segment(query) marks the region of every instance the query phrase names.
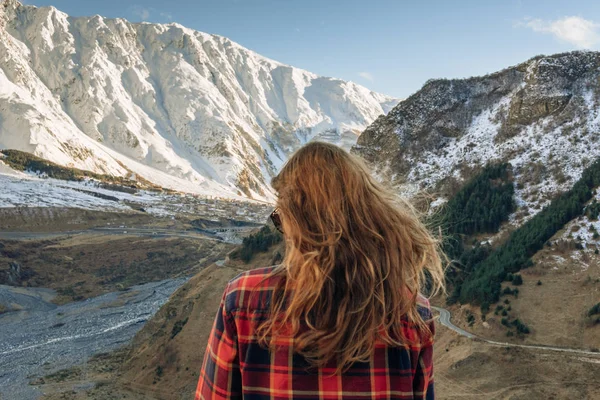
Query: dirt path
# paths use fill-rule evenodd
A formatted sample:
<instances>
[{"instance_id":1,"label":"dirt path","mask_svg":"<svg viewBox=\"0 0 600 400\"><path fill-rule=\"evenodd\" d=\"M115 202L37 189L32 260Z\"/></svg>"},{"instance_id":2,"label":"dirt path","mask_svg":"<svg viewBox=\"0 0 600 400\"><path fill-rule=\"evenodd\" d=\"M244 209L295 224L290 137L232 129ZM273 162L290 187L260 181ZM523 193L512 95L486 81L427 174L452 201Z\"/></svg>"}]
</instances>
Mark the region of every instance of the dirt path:
<instances>
[{"instance_id":1,"label":"dirt path","mask_svg":"<svg viewBox=\"0 0 600 400\"><path fill-rule=\"evenodd\" d=\"M122 228L93 228L85 230L78 230L58 232L0 232L0 239L14 240L31 239L44 239L63 236L68 236L86 234L96 234L100 233L110 235L124 235L145 236L161 238L168 237L179 237L214 240L219 241L219 239L193 231L165 229L141 228L131 228L126 227Z\"/></svg>"}]
</instances>

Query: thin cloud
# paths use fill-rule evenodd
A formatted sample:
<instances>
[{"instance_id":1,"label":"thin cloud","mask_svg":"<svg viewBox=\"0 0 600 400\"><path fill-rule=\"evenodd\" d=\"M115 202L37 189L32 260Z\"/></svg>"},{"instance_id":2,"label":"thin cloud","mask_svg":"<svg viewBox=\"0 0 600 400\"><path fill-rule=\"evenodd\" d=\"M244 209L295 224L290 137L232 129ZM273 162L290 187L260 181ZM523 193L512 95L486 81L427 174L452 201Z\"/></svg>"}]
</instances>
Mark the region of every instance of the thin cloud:
<instances>
[{"instance_id":1,"label":"thin cloud","mask_svg":"<svg viewBox=\"0 0 600 400\"><path fill-rule=\"evenodd\" d=\"M372 82L373 80L374 82L374 78L372 74L368 72L359 72L358 75L363 78Z\"/></svg>"},{"instance_id":2,"label":"thin cloud","mask_svg":"<svg viewBox=\"0 0 600 400\"><path fill-rule=\"evenodd\" d=\"M165 18L170 21L173 20L173 17L171 13L165 12L161 12L160 15L161 16Z\"/></svg>"},{"instance_id":3,"label":"thin cloud","mask_svg":"<svg viewBox=\"0 0 600 400\"><path fill-rule=\"evenodd\" d=\"M547 21L539 19L528 19L516 25L520 26L524 26L529 28L536 32L552 35L559 40L570 43L579 48L588 49L596 47L600 42L600 24L596 22L575 16L571 16L560 19L551 21Z\"/></svg>"},{"instance_id":4,"label":"thin cloud","mask_svg":"<svg viewBox=\"0 0 600 400\"><path fill-rule=\"evenodd\" d=\"M133 15L139 18L143 21L147 21L149 19L150 15L150 10L141 6L137 5L135 5L131 7L131 11Z\"/></svg>"},{"instance_id":5,"label":"thin cloud","mask_svg":"<svg viewBox=\"0 0 600 400\"><path fill-rule=\"evenodd\" d=\"M161 19L171 21L173 20L173 16L171 13L158 10L152 7L147 8L139 5L134 5L129 8L131 14L143 21L149 21L150 17L154 15L154 19Z\"/></svg>"}]
</instances>

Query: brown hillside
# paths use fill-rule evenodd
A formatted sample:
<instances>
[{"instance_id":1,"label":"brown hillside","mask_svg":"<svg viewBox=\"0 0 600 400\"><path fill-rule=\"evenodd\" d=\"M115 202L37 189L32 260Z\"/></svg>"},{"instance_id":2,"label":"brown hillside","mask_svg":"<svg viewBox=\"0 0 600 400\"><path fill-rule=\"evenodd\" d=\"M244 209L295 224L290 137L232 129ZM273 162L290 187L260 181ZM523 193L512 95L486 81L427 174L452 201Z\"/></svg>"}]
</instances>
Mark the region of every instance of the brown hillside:
<instances>
[{"instance_id":1,"label":"brown hillside","mask_svg":"<svg viewBox=\"0 0 600 400\"><path fill-rule=\"evenodd\" d=\"M503 295L498 303L491 305L484 322L479 306L470 305L454 306L449 308L453 315L453 322L463 328L480 336L497 341L525 344L538 344L583 349L600 349L600 324L591 322L587 314L592 307L600 301L600 256L593 253L576 250L564 249L562 244L541 249L533 258L534 266L520 271L524 283L518 286L505 282L502 288L519 289L518 296L510 295ZM530 327L531 333L521 337L515 336L507 337L508 328L501 323L503 317L513 321L516 317ZM466 323L469 312L476 316L475 322L471 327ZM496 315L497 306L502 308ZM559 238L558 233L553 240Z\"/></svg>"},{"instance_id":2,"label":"brown hillside","mask_svg":"<svg viewBox=\"0 0 600 400\"><path fill-rule=\"evenodd\" d=\"M600 400L600 384L598 380L600 373L600 358L539 350L493 346L463 337L438 324L434 352L436 391L436 398L446 400L504 400Z\"/></svg>"},{"instance_id":3,"label":"brown hillside","mask_svg":"<svg viewBox=\"0 0 600 400\"><path fill-rule=\"evenodd\" d=\"M168 399L191 398L195 390L209 333L224 289L228 281L241 272L249 269L270 266L274 253L281 250L281 245L275 250L256 255L250 264L228 260L224 266L212 265L196 275L173 295L169 301L144 327L136 336L132 344L132 349L123 366L118 382L121 387L140 394L151 395L159 399ZM177 332L176 324L182 329Z\"/></svg>"},{"instance_id":4,"label":"brown hillside","mask_svg":"<svg viewBox=\"0 0 600 400\"><path fill-rule=\"evenodd\" d=\"M198 274L172 296L169 302L143 329L134 340L129 358L123 367L123 373L118 382L125 387L143 394L150 394L160 399L181 398L190 398L195 389L210 329L224 288L228 281L242 271L232 267L219 267L214 264ZM176 325L183 328L177 333Z\"/></svg>"}]
</instances>

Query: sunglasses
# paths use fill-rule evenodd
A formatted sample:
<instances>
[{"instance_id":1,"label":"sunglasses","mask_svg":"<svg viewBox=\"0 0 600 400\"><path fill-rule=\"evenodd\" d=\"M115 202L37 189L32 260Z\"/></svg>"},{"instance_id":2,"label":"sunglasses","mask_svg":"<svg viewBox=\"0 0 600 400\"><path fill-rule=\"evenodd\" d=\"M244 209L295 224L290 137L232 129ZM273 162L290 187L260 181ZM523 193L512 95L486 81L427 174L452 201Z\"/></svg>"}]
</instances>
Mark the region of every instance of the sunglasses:
<instances>
[{"instance_id":1,"label":"sunglasses","mask_svg":"<svg viewBox=\"0 0 600 400\"><path fill-rule=\"evenodd\" d=\"M273 223L275 227L279 232L283 234L282 224L278 208L275 208L271 214L270 213L270 218Z\"/></svg>"}]
</instances>

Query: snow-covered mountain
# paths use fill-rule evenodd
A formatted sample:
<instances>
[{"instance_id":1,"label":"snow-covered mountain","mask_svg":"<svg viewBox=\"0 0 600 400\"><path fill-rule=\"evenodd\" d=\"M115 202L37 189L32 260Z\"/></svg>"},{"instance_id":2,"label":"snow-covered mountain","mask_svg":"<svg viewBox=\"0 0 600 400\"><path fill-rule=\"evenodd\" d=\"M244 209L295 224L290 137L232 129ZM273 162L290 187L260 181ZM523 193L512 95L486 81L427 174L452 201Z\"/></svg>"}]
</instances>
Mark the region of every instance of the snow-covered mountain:
<instances>
[{"instance_id":1,"label":"snow-covered mountain","mask_svg":"<svg viewBox=\"0 0 600 400\"><path fill-rule=\"evenodd\" d=\"M25 6L14 0L0 0L0 147L23 150L63 165L123 176L136 174L165 187L200 193L210 192L229 193L259 198L269 198L269 179L290 153L307 141L319 138L350 148L362 130L380 115L389 111L398 101L350 82L320 76L265 58L223 37L195 31L176 24L131 23L122 19L106 19L99 16L72 18L52 7Z\"/></svg>"},{"instance_id":2,"label":"snow-covered mountain","mask_svg":"<svg viewBox=\"0 0 600 400\"><path fill-rule=\"evenodd\" d=\"M600 156L600 52L572 52L548 56L539 56L520 64L486 76L451 80L445 79L428 81L422 89L399 104L385 116L379 117L359 138L353 150L368 160L383 178L390 181L408 196L426 189L439 198L434 205L441 204L480 168L490 162L509 162L512 167L518 211L511 219L517 224L530 218L547 205L557 194L568 190L581 175L582 171Z\"/></svg>"}]
</instances>

